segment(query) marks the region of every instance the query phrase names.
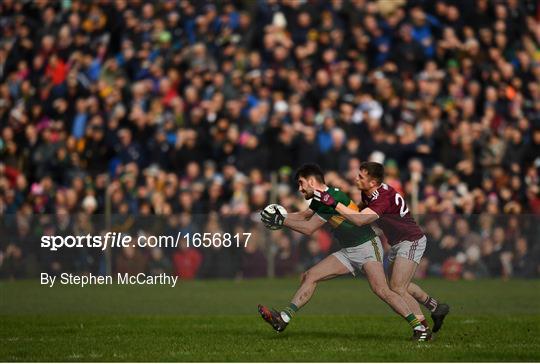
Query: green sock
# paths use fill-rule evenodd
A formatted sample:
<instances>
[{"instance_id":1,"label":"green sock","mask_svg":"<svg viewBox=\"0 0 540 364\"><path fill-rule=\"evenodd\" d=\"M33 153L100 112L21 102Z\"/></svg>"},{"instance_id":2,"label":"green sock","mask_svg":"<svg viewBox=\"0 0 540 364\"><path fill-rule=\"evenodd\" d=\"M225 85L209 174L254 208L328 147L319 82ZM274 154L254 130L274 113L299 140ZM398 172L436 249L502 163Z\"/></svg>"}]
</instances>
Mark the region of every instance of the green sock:
<instances>
[{"instance_id":1,"label":"green sock","mask_svg":"<svg viewBox=\"0 0 540 364\"><path fill-rule=\"evenodd\" d=\"M415 315L411 313L411 314L406 317L406 319L409 324L413 329L417 327L418 326L422 326L421 322L417 319Z\"/></svg>"},{"instance_id":2,"label":"green sock","mask_svg":"<svg viewBox=\"0 0 540 364\"><path fill-rule=\"evenodd\" d=\"M281 313L286 315L288 319L289 320L285 319L286 322L288 322L293 318L294 314L298 311L298 307L295 304L291 303L287 307L283 309Z\"/></svg>"}]
</instances>

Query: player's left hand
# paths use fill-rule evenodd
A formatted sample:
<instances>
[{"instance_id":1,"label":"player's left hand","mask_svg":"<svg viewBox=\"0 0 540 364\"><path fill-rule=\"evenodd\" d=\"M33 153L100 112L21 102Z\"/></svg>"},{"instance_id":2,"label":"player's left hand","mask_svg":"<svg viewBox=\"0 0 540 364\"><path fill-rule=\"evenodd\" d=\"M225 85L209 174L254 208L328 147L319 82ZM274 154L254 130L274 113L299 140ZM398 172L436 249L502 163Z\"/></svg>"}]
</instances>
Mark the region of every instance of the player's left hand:
<instances>
[{"instance_id":1,"label":"player's left hand","mask_svg":"<svg viewBox=\"0 0 540 364\"><path fill-rule=\"evenodd\" d=\"M325 205L331 207L335 209L336 208L338 203L335 199L335 198L331 196L328 192L319 190L315 190L314 193L314 198L315 200L320 202Z\"/></svg>"},{"instance_id":2,"label":"player's left hand","mask_svg":"<svg viewBox=\"0 0 540 364\"><path fill-rule=\"evenodd\" d=\"M285 217L280 213L278 209L274 209L275 213L271 213L266 210L262 210L261 213L261 220L265 226L265 227L269 228L276 227L280 227L282 226L285 219Z\"/></svg>"}]
</instances>

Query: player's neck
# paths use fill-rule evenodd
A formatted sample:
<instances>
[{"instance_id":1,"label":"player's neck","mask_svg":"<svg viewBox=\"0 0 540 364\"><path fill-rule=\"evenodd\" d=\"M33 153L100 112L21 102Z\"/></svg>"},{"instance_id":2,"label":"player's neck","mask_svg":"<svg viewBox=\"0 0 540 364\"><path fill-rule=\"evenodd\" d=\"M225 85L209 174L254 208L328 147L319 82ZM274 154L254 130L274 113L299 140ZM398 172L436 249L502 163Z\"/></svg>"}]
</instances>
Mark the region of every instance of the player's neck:
<instances>
[{"instance_id":1,"label":"player's neck","mask_svg":"<svg viewBox=\"0 0 540 364\"><path fill-rule=\"evenodd\" d=\"M368 192L366 194L369 196L371 196L373 193L374 192L380 187L380 185L376 185L378 186L373 187L366 191Z\"/></svg>"},{"instance_id":2,"label":"player's neck","mask_svg":"<svg viewBox=\"0 0 540 364\"><path fill-rule=\"evenodd\" d=\"M314 185L314 189L324 191L328 190L330 188L325 184L319 184L315 186Z\"/></svg>"}]
</instances>

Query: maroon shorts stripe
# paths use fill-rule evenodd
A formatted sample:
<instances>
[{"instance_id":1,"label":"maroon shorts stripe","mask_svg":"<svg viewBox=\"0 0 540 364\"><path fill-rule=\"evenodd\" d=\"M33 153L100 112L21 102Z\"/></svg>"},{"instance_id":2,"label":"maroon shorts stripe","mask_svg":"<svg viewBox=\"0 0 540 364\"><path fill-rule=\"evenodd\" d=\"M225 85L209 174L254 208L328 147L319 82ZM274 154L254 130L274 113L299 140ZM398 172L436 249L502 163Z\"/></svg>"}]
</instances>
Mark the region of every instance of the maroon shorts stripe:
<instances>
[{"instance_id":1,"label":"maroon shorts stripe","mask_svg":"<svg viewBox=\"0 0 540 364\"><path fill-rule=\"evenodd\" d=\"M419 240L415 240L413 244L412 243L411 248L409 252L409 260L414 260L414 256L416 249L418 245Z\"/></svg>"}]
</instances>

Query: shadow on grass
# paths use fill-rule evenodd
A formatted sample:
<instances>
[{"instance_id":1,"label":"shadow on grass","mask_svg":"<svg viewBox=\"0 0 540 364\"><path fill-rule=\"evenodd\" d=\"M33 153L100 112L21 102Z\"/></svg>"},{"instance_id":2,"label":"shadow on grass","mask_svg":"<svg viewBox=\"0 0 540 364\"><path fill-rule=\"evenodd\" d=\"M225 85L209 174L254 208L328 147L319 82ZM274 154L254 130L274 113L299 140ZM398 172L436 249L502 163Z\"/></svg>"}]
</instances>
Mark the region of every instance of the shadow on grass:
<instances>
[{"instance_id":1,"label":"shadow on grass","mask_svg":"<svg viewBox=\"0 0 540 364\"><path fill-rule=\"evenodd\" d=\"M246 337L251 339L256 338L263 340L286 340L290 339L295 340L323 340L328 341L332 340L345 341L357 340L370 341L383 341L389 343L405 342L408 338L397 334L393 334L372 332L337 332L334 330L308 330L304 329L300 330L291 329L280 333L276 332L269 327L260 327L247 329L245 328L215 328L210 331L197 329L191 331L191 336L197 336L203 333L218 337L233 336L237 338Z\"/></svg>"},{"instance_id":2,"label":"shadow on grass","mask_svg":"<svg viewBox=\"0 0 540 364\"><path fill-rule=\"evenodd\" d=\"M317 340L321 339L328 340L348 341L352 340L379 341L383 341L387 343L394 342L405 342L407 338L398 336L372 332L357 332L353 333L349 332L341 332L317 330L311 331L295 331L291 330L291 331L280 333L273 335L268 334L268 337L272 340L281 340L289 338L292 339L300 339L307 340L312 339Z\"/></svg>"}]
</instances>

